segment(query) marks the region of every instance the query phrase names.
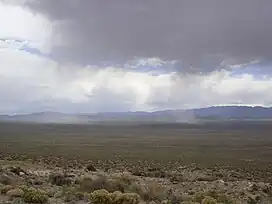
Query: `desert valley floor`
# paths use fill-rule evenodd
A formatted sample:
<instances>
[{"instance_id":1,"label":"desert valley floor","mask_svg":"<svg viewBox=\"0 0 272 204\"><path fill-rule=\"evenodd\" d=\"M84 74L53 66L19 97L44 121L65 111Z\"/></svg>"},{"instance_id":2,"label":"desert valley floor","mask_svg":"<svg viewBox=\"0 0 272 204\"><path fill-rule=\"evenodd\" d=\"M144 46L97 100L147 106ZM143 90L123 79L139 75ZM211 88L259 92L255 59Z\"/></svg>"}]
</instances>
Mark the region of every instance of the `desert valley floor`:
<instances>
[{"instance_id":1,"label":"desert valley floor","mask_svg":"<svg viewBox=\"0 0 272 204\"><path fill-rule=\"evenodd\" d=\"M0 184L1 190L0 202L5 203L116 203L208 203L271 203L272 184L272 122L252 122L238 122L193 124L97 125L40 124L0 123L0 148L1 170Z\"/></svg>"}]
</instances>

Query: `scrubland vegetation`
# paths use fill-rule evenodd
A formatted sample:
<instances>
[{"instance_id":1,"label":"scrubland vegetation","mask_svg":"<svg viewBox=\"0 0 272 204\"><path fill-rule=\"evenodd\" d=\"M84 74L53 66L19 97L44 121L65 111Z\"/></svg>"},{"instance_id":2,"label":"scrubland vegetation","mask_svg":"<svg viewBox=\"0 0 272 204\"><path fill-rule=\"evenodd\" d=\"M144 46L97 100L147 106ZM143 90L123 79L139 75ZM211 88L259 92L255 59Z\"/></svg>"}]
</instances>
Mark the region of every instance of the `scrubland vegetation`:
<instances>
[{"instance_id":1,"label":"scrubland vegetation","mask_svg":"<svg viewBox=\"0 0 272 204\"><path fill-rule=\"evenodd\" d=\"M90 203L97 204L161 204L217 204L272 203L272 169L270 164L272 153L269 147L272 143L269 133L272 129L272 126L260 129L256 125L256 130L243 128L222 129L212 126L206 129L202 127L154 127L146 126L141 128L137 127L97 127L18 124L0 124L0 141L1 145L0 162L0 203L10 203L17 204L21 203L52 204L65 203L86 204Z\"/></svg>"}]
</instances>

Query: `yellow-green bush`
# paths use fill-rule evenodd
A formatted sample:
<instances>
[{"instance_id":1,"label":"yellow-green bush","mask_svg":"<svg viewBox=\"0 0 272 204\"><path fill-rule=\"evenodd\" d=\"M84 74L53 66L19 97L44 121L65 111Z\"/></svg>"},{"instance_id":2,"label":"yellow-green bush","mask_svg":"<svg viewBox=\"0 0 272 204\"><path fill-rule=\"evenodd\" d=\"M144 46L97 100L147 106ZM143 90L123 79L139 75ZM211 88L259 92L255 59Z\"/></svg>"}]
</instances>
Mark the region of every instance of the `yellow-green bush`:
<instances>
[{"instance_id":1,"label":"yellow-green bush","mask_svg":"<svg viewBox=\"0 0 272 204\"><path fill-rule=\"evenodd\" d=\"M115 203L111 203L114 204L138 204L140 201L140 196L138 194L134 193L124 193L119 197L118 198Z\"/></svg>"},{"instance_id":2,"label":"yellow-green bush","mask_svg":"<svg viewBox=\"0 0 272 204\"><path fill-rule=\"evenodd\" d=\"M117 191L112 193L109 193L107 190L103 189L99 189L101 190L97 190L90 194L90 198L93 204L138 204L140 201L140 197L138 194L134 193L122 193Z\"/></svg>"},{"instance_id":3,"label":"yellow-green bush","mask_svg":"<svg viewBox=\"0 0 272 204\"><path fill-rule=\"evenodd\" d=\"M109 201L111 200L109 194L109 192L108 191L104 189L99 189L101 190L96 190L90 194L90 198L93 204L108 204L112 203Z\"/></svg>"},{"instance_id":4,"label":"yellow-green bush","mask_svg":"<svg viewBox=\"0 0 272 204\"><path fill-rule=\"evenodd\" d=\"M114 204L120 204L120 199L122 196L122 192L118 191L114 192L109 194L110 200L111 203Z\"/></svg>"},{"instance_id":5,"label":"yellow-green bush","mask_svg":"<svg viewBox=\"0 0 272 204\"><path fill-rule=\"evenodd\" d=\"M64 190L62 194L63 194L62 196L64 197L64 201L66 202L73 201L77 201L82 200L86 197L89 197L84 195L86 194L84 192L76 191L79 189L75 188L69 188L67 189L62 189Z\"/></svg>"},{"instance_id":6,"label":"yellow-green bush","mask_svg":"<svg viewBox=\"0 0 272 204\"><path fill-rule=\"evenodd\" d=\"M47 203L48 199L48 197L44 192L37 190L33 188L28 188L30 189L24 189L24 192L23 199L26 203L30 203L41 204Z\"/></svg>"}]
</instances>

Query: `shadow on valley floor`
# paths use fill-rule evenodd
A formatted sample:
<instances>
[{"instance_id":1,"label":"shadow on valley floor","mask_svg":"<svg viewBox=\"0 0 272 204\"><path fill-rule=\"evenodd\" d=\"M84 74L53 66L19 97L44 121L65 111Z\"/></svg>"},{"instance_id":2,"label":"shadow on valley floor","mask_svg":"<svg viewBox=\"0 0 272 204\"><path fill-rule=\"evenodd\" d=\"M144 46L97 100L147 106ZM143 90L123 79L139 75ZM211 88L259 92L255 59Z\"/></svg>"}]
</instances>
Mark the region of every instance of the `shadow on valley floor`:
<instances>
[{"instance_id":1,"label":"shadow on valley floor","mask_svg":"<svg viewBox=\"0 0 272 204\"><path fill-rule=\"evenodd\" d=\"M196 162L203 165L224 164L240 164L244 162L249 162L267 165L272 163L272 123L266 122L230 122L228 123L209 123L200 125L192 124L162 124L158 125L154 124L146 125L72 125L38 124L0 123L0 148L2 152L26 153L36 155L46 155L50 154L62 156L75 156L87 159L107 159L120 158L130 160L155 160L164 161L177 160L187 163Z\"/></svg>"}]
</instances>

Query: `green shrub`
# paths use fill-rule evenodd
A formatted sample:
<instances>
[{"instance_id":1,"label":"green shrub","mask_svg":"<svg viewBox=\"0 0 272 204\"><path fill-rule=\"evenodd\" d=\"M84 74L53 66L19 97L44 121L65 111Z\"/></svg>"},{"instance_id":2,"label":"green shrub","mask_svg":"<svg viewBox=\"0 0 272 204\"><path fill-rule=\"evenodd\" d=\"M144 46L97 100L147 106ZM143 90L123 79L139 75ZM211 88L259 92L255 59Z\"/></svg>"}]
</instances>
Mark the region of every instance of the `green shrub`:
<instances>
[{"instance_id":1,"label":"green shrub","mask_svg":"<svg viewBox=\"0 0 272 204\"><path fill-rule=\"evenodd\" d=\"M191 201L192 199L192 197L191 196L187 194L183 194L178 192L174 192L168 196L168 200L172 203L170 204L178 204L184 201Z\"/></svg>"},{"instance_id":2,"label":"green shrub","mask_svg":"<svg viewBox=\"0 0 272 204\"><path fill-rule=\"evenodd\" d=\"M256 204L260 202L261 198L259 195L250 195L248 198L247 203L250 204Z\"/></svg>"},{"instance_id":3,"label":"green shrub","mask_svg":"<svg viewBox=\"0 0 272 204\"><path fill-rule=\"evenodd\" d=\"M6 186L2 186L1 189L1 194L5 194L12 189L14 188L10 185L4 185Z\"/></svg>"},{"instance_id":4,"label":"green shrub","mask_svg":"<svg viewBox=\"0 0 272 204\"><path fill-rule=\"evenodd\" d=\"M71 179L67 178L64 174L54 173L49 176L49 181L50 179L51 184L59 186L70 185L71 183Z\"/></svg>"},{"instance_id":5,"label":"green shrub","mask_svg":"<svg viewBox=\"0 0 272 204\"><path fill-rule=\"evenodd\" d=\"M202 200L201 204L217 204L217 200L209 196L204 196L206 197Z\"/></svg>"},{"instance_id":6,"label":"green shrub","mask_svg":"<svg viewBox=\"0 0 272 204\"><path fill-rule=\"evenodd\" d=\"M231 204L233 203L232 199L227 196L226 194L222 193L220 194L218 194L217 198L216 198L219 203L230 204Z\"/></svg>"},{"instance_id":7,"label":"green shrub","mask_svg":"<svg viewBox=\"0 0 272 204\"><path fill-rule=\"evenodd\" d=\"M135 168L131 170L132 175L139 176L145 176L146 175L145 172L137 168Z\"/></svg>"},{"instance_id":8,"label":"green shrub","mask_svg":"<svg viewBox=\"0 0 272 204\"><path fill-rule=\"evenodd\" d=\"M196 193L193 200L196 202L200 203L204 200L205 196L205 194L201 192L197 192L199 193Z\"/></svg>"},{"instance_id":9,"label":"green shrub","mask_svg":"<svg viewBox=\"0 0 272 204\"><path fill-rule=\"evenodd\" d=\"M120 199L122 196L122 192L118 191L117 191L115 192L114 192L110 194L109 193L110 198L110 202L113 204L119 204L120 200Z\"/></svg>"},{"instance_id":10,"label":"green shrub","mask_svg":"<svg viewBox=\"0 0 272 204\"><path fill-rule=\"evenodd\" d=\"M48 199L48 196L44 192L37 190L33 188L28 188L30 189L25 189L24 191L23 200L27 203L42 204L47 203Z\"/></svg>"},{"instance_id":11,"label":"green shrub","mask_svg":"<svg viewBox=\"0 0 272 204\"><path fill-rule=\"evenodd\" d=\"M19 188L17 188L9 190L6 194L10 197L23 197L24 193L24 191L23 190Z\"/></svg>"},{"instance_id":12,"label":"green shrub","mask_svg":"<svg viewBox=\"0 0 272 204\"><path fill-rule=\"evenodd\" d=\"M129 186L128 192L131 192L139 194L142 199L146 201L159 201L159 202L166 199L167 197L167 189L164 187L156 183L148 183L150 184L146 185L133 184Z\"/></svg>"},{"instance_id":13,"label":"green shrub","mask_svg":"<svg viewBox=\"0 0 272 204\"><path fill-rule=\"evenodd\" d=\"M100 177L95 179L94 179L87 177L81 180L80 183L80 190L84 192L88 192L90 193L96 190L103 189L108 190L106 191L112 192L119 191L124 192L124 191L128 184L127 185L125 181L118 179L108 179L107 177L103 176Z\"/></svg>"},{"instance_id":14,"label":"green shrub","mask_svg":"<svg viewBox=\"0 0 272 204\"><path fill-rule=\"evenodd\" d=\"M93 204L111 204L111 197L110 199L109 193L108 191L104 189L99 189L101 190L95 190L95 191L91 193L90 198Z\"/></svg>"},{"instance_id":15,"label":"green shrub","mask_svg":"<svg viewBox=\"0 0 272 204\"><path fill-rule=\"evenodd\" d=\"M77 190L79 189L75 188L69 188L67 189L63 189L63 191L60 197L64 197L64 201L66 202L73 201L77 201L84 200L85 197L89 197L85 195L86 194Z\"/></svg>"},{"instance_id":16,"label":"green shrub","mask_svg":"<svg viewBox=\"0 0 272 204\"><path fill-rule=\"evenodd\" d=\"M95 167L91 164L88 164L86 168L88 171L93 171L93 172L97 171Z\"/></svg>"},{"instance_id":17,"label":"green shrub","mask_svg":"<svg viewBox=\"0 0 272 204\"><path fill-rule=\"evenodd\" d=\"M116 200L113 200L115 201L111 203L113 204L138 204L140 201L140 196L138 194L134 193L125 193L121 194Z\"/></svg>"},{"instance_id":18,"label":"green shrub","mask_svg":"<svg viewBox=\"0 0 272 204\"><path fill-rule=\"evenodd\" d=\"M175 184L180 183L178 182L183 182L184 181L184 177L181 175L172 175L169 180L171 180L169 181Z\"/></svg>"},{"instance_id":19,"label":"green shrub","mask_svg":"<svg viewBox=\"0 0 272 204\"><path fill-rule=\"evenodd\" d=\"M15 179L12 177L5 174L1 174L3 175L0 175L0 183L4 185L11 185L15 183L16 183Z\"/></svg>"},{"instance_id":20,"label":"green shrub","mask_svg":"<svg viewBox=\"0 0 272 204\"><path fill-rule=\"evenodd\" d=\"M101 190L97 190L92 193L91 192L90 198L93 204L138 204L140 201L140 197L138 194L134 193L122 193L118 191L111 193L104 189L99 189Z\"/></svg>"},{"instance_id":21,"label":"green shrub","mask_svg":"<svg viewBox=\"0 0 272 204\"><path fill-rule=\"evenodd\" d=\"M121 183L123 183L127 185L131 185L132 184L137 180L127 172L123 172L120 176L116 177L115 179Z\"/></svg>"}]
</instances>

